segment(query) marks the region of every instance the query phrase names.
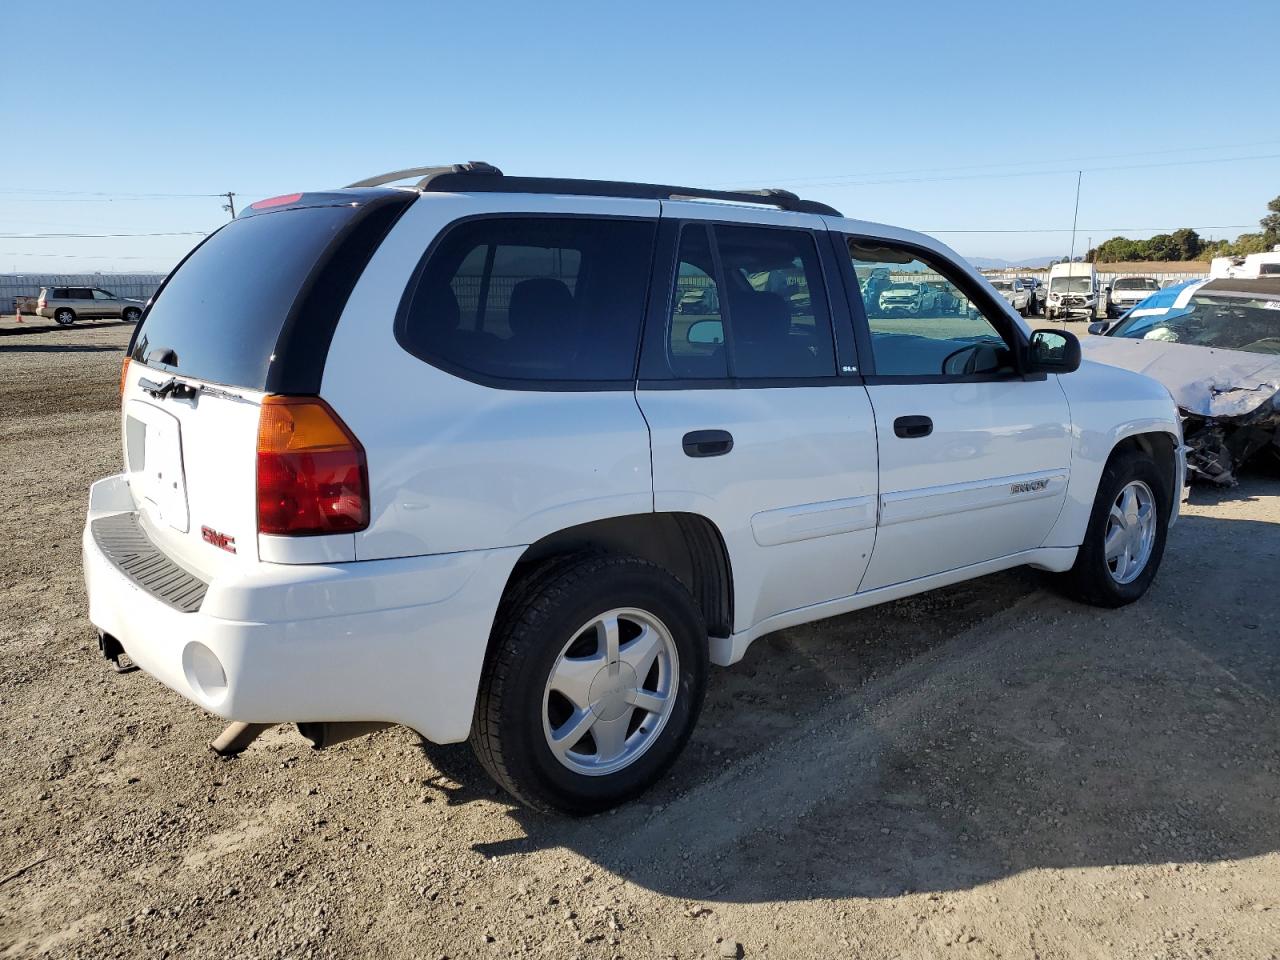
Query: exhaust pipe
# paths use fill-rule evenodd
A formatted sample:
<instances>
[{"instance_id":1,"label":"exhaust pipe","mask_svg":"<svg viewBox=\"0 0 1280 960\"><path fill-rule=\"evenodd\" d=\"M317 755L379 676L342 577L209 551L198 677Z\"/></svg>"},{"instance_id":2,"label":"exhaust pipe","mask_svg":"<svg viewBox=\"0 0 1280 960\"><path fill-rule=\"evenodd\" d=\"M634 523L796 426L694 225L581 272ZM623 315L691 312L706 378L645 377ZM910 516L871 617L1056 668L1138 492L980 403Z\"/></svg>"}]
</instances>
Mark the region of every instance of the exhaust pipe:
<instances>
[{"instance_id":1,"label":"exhaust pipe","mask_svg":"<svg viewBox=\"0 0 1280 960\"><path fill-rule=\"evenodd\" d=\"M299 722L297 726L300 734L309 741L314 749L324 749L339 743L379 731L393 725L389 722L379 721L353 721L349 722Z\"/></svg>"},{"instance_id":2,"label":"exhaust pipe","mask_svg":"<svg viewBox=\"0 0 1280 960\"><path fill-rule=\"evenodd\" d=\"M220 756L229 757L239 755L266 730L275 724L269 723L257 723L233 722L227 726L221 734L210 743L211 749Z\"/></svg>"}]
</instances>

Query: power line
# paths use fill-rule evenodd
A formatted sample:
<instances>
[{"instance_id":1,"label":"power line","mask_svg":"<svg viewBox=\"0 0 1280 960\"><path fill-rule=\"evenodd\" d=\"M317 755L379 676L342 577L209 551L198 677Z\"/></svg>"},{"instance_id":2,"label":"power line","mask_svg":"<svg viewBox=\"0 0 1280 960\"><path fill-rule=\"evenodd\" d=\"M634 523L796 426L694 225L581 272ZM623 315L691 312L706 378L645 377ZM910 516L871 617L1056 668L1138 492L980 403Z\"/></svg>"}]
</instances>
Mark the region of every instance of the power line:
<instances>
[{"instance_id":1,"label":"power line","mask_svg":"<svg viewBox=\"0 0 1280 960\"><path fill-rule=\"evenodd\" d=\"M94 197L114 199L165 199L188 198L205 198L222 196L224 194L212 193L165 193L124 191L117 193L106 191L90 191L35 188L0 188L0 194L31 194L39 196Z\"/></svg>"},{"instance_id":2,"label":"power line","mask_svg":"<svg viewBox=\"0 0 1280 960\"><path fill-rule=\"evenodd\" d=\"M213 194L209 195L183 195L147 197L141 196L115 196L49 197L0 197L0 202L7 203L115 203L138 202L153 202L180 199L205 199L225 197L225 194Z\"/></svg>"},{"instance_id":3,"label":"power line","mask_svg":"<svg viewBox=\"0 0 1280 960\"><path fill-rule=\"evenodd\" d=\"M69 259L79 260L88 259L129 260L145 260L155 262L162 262L165 258L154 256L138 256L134 255L126 256L102 255L56 254L35 253L11 251L0 253L2 257L23 257Z\"/></svg>"},{"instance_id":4,"label":"power line","mask_svg":"<svg viewBox=\"0 0 1280 960\"><path fill-rule=\"evenodd\" d=\"M1144 164L1120 165L1100 167L1002 173L978 174L932 177L894 178L880 180L811 182L807 186L835 188L907 183L941 182L986 179L1009 179L1031 177L1064 175L1083 171L1091 173L1126 170L1152 169L1156 168L1237 162L1280 158L1280 154L1268 154L1237 157L1229 157Z\"/></svg>"},{"instance_id":5,"label":"power line","mask_svg":"<svg viewBox=\"0 0 1280 960\"><path fill-rule=\"evenodd\" d=\"M990 234L1071 233L1070 228L1021 228L1019 229L927 229L918 231L927 234ZM1121 232L1171 232L1184 227L1094 227L1078 228L1092 233ZM1249 229L1258 226L1256 224L1239 225L1195 226L1191 227L1197 231L1218 230Z\"/></svg>"},{"instance_id":6,"label":"power line","mask_svg":"<svg viewBox=\"0 0 1280 960\"><path fill-rule=\"evenodd\" d=\"M753 182L766 182L784 185L812 183L819 181L835 181L868 177L899 176L908 174L989 169L1060 163L1077 163L1145 156L1156 156L1210 150L1237 149L1280 144L1280 139L1236 144L1218 144L1195 147L1182 147L1169 149L1080 157L1059 157L964 165L941 166L868 172L853 174L832 174L790 179L767 177L756 178ZM734 185L739 186L747 182L743 179ZM1032 175L1041 171L1027 171ZM1212 161L1194 160L1195 163ZM1076 168L1066 172L1076 172Z\"/></svg>"},{"instance_id":7,"label":"power line","mask_svg":"<svg viewBox=\"0 0 1280 960\"><path fill-rule=\"evenodd\" d=\"M0 239L68 239L150 237L196 236L206 236L208 231L175 231L171 232L115 233L52 233L0 234Z\"/></svg>"}]
</instances>

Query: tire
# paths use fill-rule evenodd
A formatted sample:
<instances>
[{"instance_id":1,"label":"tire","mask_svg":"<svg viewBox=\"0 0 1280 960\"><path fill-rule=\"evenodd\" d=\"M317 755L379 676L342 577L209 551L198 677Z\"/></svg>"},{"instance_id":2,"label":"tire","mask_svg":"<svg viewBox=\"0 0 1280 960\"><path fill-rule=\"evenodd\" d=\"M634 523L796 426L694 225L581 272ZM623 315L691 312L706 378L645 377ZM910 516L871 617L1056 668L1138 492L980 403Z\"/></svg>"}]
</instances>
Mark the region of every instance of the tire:
<instances>
[{"instance_id":1,"label":"tire","mask_svg":"<svg viewBox=\"0 0 1280 960\"><path fill-rule=\"evenodd\" d=\"M140 319L142 311L134 306L130 308L126 308L122 313L122 321L129 323L135 323Z\"/></svg>"},{"instance_id":2,"label":"tire","mask_svg":"<svg viewBox=\"0 0 1280 960\"><path fill-rule=\"evenodd\" d=\"M538 569L513 589L498 612L479 691L470 742L484 769L517 801L536 810L583 816L599 812L638 796L662 776L686 745L702 706L708 669L707 633L703 618L685 586L659 566L633 557L582 555L560 559ZM665 688L661 712L629 705L628 697ZM612 659L604 655L609 631L601 626L602 616L616 614L620 652ZM635 651L645 646L644 636L656 642L659 652L648 667ZM618 681L609 665L626 667ZM561 734L559 752L551 748L557 732ZM579 691L572 699L560 690Z\"/></svg>"},{"instance_id":3,"label":"tire","mask_svg":"<svg viewBox=\"0 0 1280 960\"><path fill-rule=\"evenodd\" d=\"M1146 593L1158 570L1164 550L1173 494L1152 457L1142 451L1130 450L1113 454L1102 474L1085 537L1072 570L1061 576L1060 582L1068 594L1084 603L1105 608L1115 608L1135 602ZM1151 496L1151 543L1139 568L1117 572L1123 560L1117 557L1108 560L1106 542L1108 535L1118 525L1113 519L1113 508L1126 491L1135 491L1140 502L1143 488ZM1142 539L1141 532L1133 533L1127 542L1134 547L1133 554L1143 553L1137 546ZM1121 529L1134 529L1131 524Z\"/></svg>"},{"instance_id":4,"label":"tire","mask_svg":"<svg viewBox=\"0 0 1280 960\"><path fill-rule=\"evenodd\" d=\"M59 308L54 313L53 319L60 325L64 326L68 326L74 323L76 319L74 311L68 308Z\"/></svg>"}]
</instances>

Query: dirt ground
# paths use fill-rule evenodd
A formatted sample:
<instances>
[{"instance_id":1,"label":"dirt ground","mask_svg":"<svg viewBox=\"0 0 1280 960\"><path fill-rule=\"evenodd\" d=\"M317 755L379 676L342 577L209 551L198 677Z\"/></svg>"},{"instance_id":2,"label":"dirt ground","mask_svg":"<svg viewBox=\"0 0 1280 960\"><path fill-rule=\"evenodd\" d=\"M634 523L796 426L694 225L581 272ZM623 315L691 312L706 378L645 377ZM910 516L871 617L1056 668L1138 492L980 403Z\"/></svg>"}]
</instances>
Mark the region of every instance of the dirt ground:
<instances>
[{"instance_id":1,"label":"dirt ground","mask_svg":"<svg viewBox=\"0 0 1280 960\"><path fill-rule=\"evenodd\" d=\"M399 728L314 753L291 728L275 728L237 760L218 760L205 746L221 723L142 674L116 675L99 656L85 610L78 546L88 483L118 469L117 374L127 328L106 328L0 340L0 957L437 957L1280 958L1280 578L1280 480L1255 476L1231 491L1197 490L1171 535L1164 566L1147 599L1121 611L1101 612L1060 599L1031 571L1012 572L762 639L736 667L714 673L707 706L689 749L664 784L617 813L576 821L530 815L497 795L464 746L436 747Z\"/></svg>"}]
</instances>

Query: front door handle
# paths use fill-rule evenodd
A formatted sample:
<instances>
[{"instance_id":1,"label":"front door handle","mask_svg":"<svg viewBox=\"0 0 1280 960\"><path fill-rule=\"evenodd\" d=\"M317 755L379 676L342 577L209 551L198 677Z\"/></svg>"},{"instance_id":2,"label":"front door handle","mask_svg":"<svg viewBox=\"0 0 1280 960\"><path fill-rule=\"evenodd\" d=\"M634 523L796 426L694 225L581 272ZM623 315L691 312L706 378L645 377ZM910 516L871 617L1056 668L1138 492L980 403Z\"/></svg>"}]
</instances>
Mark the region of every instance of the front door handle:
<instances>
[{"instance_id":1,"label":"front door handle","mask_svg":"<svg viewBox=\"0 0 1280 960\"><path fill-rule=\"evenodd\" d=\"M894 422L894 433L901 438L919 438L929 436L933 429L933 423L930 417L921 415L897 417Z\"/></svg>"},{"instance_id":2,"label":"front door handle","mask_svg":"<svg viewBox=\"0 0 1280 960\"><path fill-rule=\"evenodd\" d=\"M692 431L685 434L682 441L683 450L687 456L697 458L724 455L731 451L733 444L733 437L728 431L713 429Z\"/></svg>"}]
</instances>

